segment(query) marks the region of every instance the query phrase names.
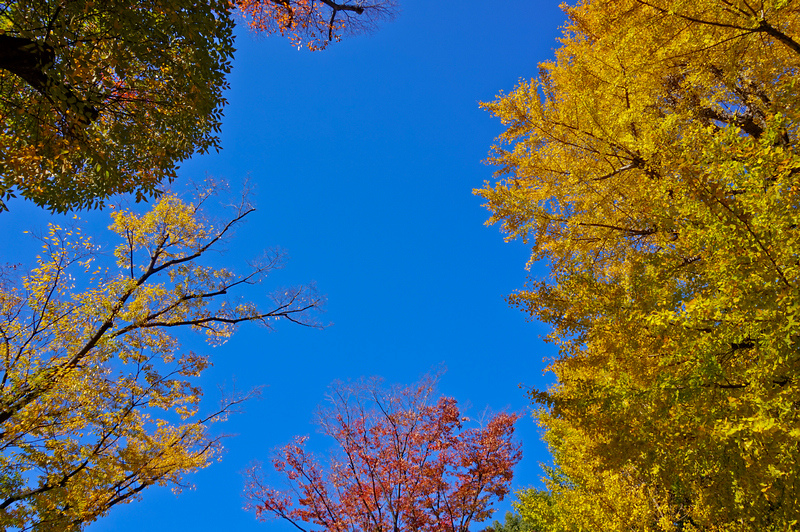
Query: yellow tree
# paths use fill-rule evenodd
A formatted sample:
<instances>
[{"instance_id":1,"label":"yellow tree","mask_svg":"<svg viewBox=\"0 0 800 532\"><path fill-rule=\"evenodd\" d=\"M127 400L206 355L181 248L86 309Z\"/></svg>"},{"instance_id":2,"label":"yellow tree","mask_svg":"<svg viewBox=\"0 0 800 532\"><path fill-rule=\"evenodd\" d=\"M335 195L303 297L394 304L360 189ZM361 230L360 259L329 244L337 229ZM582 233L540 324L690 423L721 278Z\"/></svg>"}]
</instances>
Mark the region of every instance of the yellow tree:
<instances>
[{"instance_id":1,"label":"yellow tree","mask_svg":"<svg viewBox=\"0 0 800 532\"><path fill-rule=\"evenodd\" d=\"M549 408L540 418L548 429L563 421L592 444L585 447L601 469L618 475L634 470L638 481L670 490L665 499L680 508L683 526L720 530L783 530L795 526L800 510L798 341L800 316L798 219L800 158L797 139L800 110L796 89L800 64L800 5L782 1L588 0L568 9L569 21L555 61L541 65L540 77L484 106L509 125L490 161L500 166L500 182L478 191L509 237L533 242L531 261L548 260L552 274L510 297L511 302L554 326L552 338L561 345L561 355L550 367L559 379L554 389L533 396Z\"/></svg>"},{"instance_id":2,"label":"yellow tree","mask_svg":"<svg viewBox=\"0 0 800 532\"><path fill-rule=\"evenodd\" d=\"M570 422L541 413L540 420L547 429L545 438L553 455L554 463L552 467L545 466L545 489L528 489L518 493L519 500L515 505L525 529L540 532L568 532L585 530L590 531L598 530L624 532L672 532L693 530L693 520L688 511L696 518L696 508L687 506L685 501L673 489L653 481L647 471L642 471L630 462L621 467L609 468L597 448L601 443L595 435L589 436L574 427Z\"/></svg>"},{"instance_id":3,"label":"yellow tree","mask_svg":"<svg viewBox=\"0 0 800 532\"><path fill-rule=\"evenodd\" d=\"M7 271L0 285L0 530L73 531L101 516L113 505L134 500L142 490L154 484L181 487L183 475L207 465L220 448L218 438L209 433L209 424L222 418L243 396L229 397L216 412L200 412L201 389L191 382L209 363L208 356L183 350L173 332L186 327L204 333L211 343L223 342L241 322L257 322L269 327L279 318L315 327L314 314L322 302L311 286L276 291L271 311L231 298L230 292L257 283L281 264L281 255L273 254L243 276L203 264L203 260L253 209L243 202L230 219L220 224L208 222L201 212L210 192L203 192L191 203L167 193L144 215L121 209L113 213L110 230L120 239L113 252L117 264L104 267L101 249L76 229L69 230L51 224L35 269L13 282L14 272Z\"/></svg>"}]
</instances>

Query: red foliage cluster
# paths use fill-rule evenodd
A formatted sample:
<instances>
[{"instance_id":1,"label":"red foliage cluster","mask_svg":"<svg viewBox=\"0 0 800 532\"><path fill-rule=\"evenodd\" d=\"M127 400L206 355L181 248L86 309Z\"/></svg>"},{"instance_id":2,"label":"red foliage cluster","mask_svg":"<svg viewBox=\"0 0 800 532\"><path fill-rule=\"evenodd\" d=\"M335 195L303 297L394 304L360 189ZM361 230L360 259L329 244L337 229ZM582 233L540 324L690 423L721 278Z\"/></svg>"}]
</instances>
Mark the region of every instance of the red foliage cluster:
<instances>
[{"instance_id":1,"label":"red foliage cluster","mask_svg":"<svg viewBox=\"0 0 800 532\"><path fill-rule=\"evenodd\" d=\"M298 47L306 46L312 50L324 49L330 42L338 42L344 35L358 33L371 30L379 19L390 18L396 12L393 0L265 0L233 0L234 5L238 8L253 29L266 35L279 34L289 39Z\"/></svg>"},{"instance_id":2,"label":"red foliage cluster","mask_svg":"<svg viewBox=\"0 0 800 532\"><path fill-rule=\"evenodd\" d=\"M448 532L467 531L470 523L483 521L491 517L493 499L502 500L509 490L513 467L521 458L520 445L512 440L516 414L497 414L482 427L467 428L454 399L445 396L432 403L433 379L428 379L412 387L383 390L374 381L334 386L330 398L332 406L321 412L319 423L323 431L338 443L338 452L330 458L328 467L324 468L304 449L306 438L299 438L279 451L273 462L274 468L286 478L288 489L281 492L265 485L258 467L251 468L246 489L249 505L259 519L283 518L302 530L310 523L322 526L327 531L393 531Z\"/></svg>"}]
</instances>

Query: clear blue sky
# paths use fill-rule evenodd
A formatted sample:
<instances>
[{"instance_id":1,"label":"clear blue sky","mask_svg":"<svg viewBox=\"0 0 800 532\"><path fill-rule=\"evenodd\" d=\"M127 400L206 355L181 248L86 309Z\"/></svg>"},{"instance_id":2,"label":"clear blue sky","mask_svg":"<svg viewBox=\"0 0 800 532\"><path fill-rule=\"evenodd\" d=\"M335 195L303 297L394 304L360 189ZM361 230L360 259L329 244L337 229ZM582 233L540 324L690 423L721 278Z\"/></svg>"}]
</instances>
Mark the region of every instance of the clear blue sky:
<instances>
[{"instance_id":1,"label":"clear blue sky","mask_svg":"<svg viewBox=\"0 0 800 532\"><path fill-rule=\"evenodd\" d=\"M487 214L471 191L492 177L493 170L481 163L503 126L477 106L536 74L538 63L552 58L564 17L555 0L426 1L402 0L400 16L371 35L351 38L320 52L299 51L283 39L254 37L240 27L222 135L223 152L195 158L182 166L180 178L201 180L207 174L228 180L235 190L247 177L255 185L257 210L228 247L224 260L234 268L270 246L287 249L291 261L263 289L314 280L329 300L323 320L334 323L322 331L284 325L274 332L245 325L227 344L213 349L197 341L190 347L211 352L215 365L202 377L210 407L217 399L216 385L235 383L240 390L265 385L262 399L251 403L219 429L230 434L222 460L186 479L196 487L175 497L167 488L146 489L142 501L114 508L89 531L287 531L293 528L280 522L259 523L243 509L241 472L254 459L268 460L272 449L304 433L323 450L330 444L311 425L312 414L332 380L378 375L393 383L408 383L443 364L448 369L440 383L440 392L457 398L473 418L485 409L525 411L530 403L520 385L544 387L551 377L542 373L544 358L554 356L554 347L540 340L547 330L508 306L502 297L525 284L528 250L520 243L504 243L497 227L484 227ZM36 247L21 231L43 226L47 216L20 201L10 203L12 213L0 215L5 262L27 262ZM536 428L527 414L517 425L525 456L515 473L514 489L539 483L539 462L549 460ZM84 215L96 232L106 226L107 213ZM510 506L503 503L497 518Z\"/></svg>"}]
</instances>

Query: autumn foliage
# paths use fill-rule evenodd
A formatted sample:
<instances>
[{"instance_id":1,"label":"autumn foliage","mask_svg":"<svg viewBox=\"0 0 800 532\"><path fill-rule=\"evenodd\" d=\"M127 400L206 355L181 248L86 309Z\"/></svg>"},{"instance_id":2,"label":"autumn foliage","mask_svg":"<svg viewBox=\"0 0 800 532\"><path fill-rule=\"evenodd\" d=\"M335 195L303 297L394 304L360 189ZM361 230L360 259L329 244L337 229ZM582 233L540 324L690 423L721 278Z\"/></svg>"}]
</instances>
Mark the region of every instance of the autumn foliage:
<instances>
[{"instance_id":1,"label":"autumn foliage","mask_svg":"<svg viewBox=\"0 0 800 532\"><path fill-rule=\"evenodd\" d=\"M471 524L491 517L493 500L502 500L509 490L513 467L521 458L520 446L512 440L516 414L499 414L488 420L482 427L466 428L467 419L462 417L454 399L445 397L433 399L433 380L427 379L412 387L383 389L377 381L333 385L328 398L330 403L318 413L321 431L336 442L336 452L331 455L326 466L322 466L305 448L306 437L299 438L278 451L273 461L274 470L288 483L285 491L267 487L259 467L248 472L247 497L258 519L282 518L303 531L316 524L327 531L415 531L466 532Z\"/></svg>"},{"instance_id":2,"label":"autumn foliage","mask_svg":"<svg viewBox=\"0 0 800 532\"><path fill-rule=\"evenodd\" d=\"M551 339L560 345L561 356L549 366L559 380L554 389L534 393L556 460L545 492L530 492L521 499L521 515L557 530L796 530L800 513L800 356L800 267L800 181L799 127L800 9L796 2L704 0L587 0L566 9L570 19L555 61L541 65L540 76L485 106L508 126L490 160L499 167L497 183L478 191L508 236L532 243L531 262L545 259L551 268L549 276L510 296L511 302L553 327Z\"/></svg>"},{"instance_id":3,"label":"autumn foliage","mask_svg":"<svg viewBox=\"0 0 800 532\"><path fill-rule=\"evenodd\" d=\"M56 212L98 206L113 193L133 192L140 198L156 194L161 183L175 179L177 164L197 152L219 149L218 135L233 46L233 24L228 0L197 2L193 0L99 1L13 0L0 8L0 203L18 194Z\"/></svg>"},{"instance_id":4,"label":"autumn foliage","mask_svg":"<svg viewBox=\"0 0 800 532\"><path fill-rule=\"evenodd\" d=\"M315 326L315 313L322 301L310 286L275 291L272 309L264 310L249 302L232 299L234 292L257 283L281 264L280 254L271 254L243 276L202 263L253 209L243 202L226 222L215 224L203 218L203 205L211 199L205 190L191 203L167 193L147 213L115 210L110 228L117 239L110 265L97 243L77 230L52 225L42 239L43 248L33 270L17 279L11 270L0 277L0 530L70 531L80 529L117 504L132 501L150 485L183 486L182 476L207 465L219 452L219 440L208 428L245 397L234 392L215 410L200 409L202 392L195 380L210 363L208 355L183 349L174 332L188 328L203 333L212 345L224 341L241 322L258 322L270 328L279 319Z\"/></svg>"},{"instance_id":5,"label":"autumn foliage","mask_svg":"<svg viewBox=\"0 0 800 532\"><path fill-rule=\"evenodd\" d=\"M297 44L320 50L345 35L367 31L395 12L392 0L357 1L309 0L105 0L11 0L0 6L0 211L4 210L7 200L18 195L54 211L99 207L113 194L132 193L139 199L159 195L165 184L176 178L179 163L195 154L220 149L219 134L233 51L234 15L241 15L256 32L285 35Z\"/></svg>"},{"instance_id":6,"label":"autumn foliage","mask_svg":"<svg viewBox=\"0 0 800 532\"><path fill-rule=\"evenodd\" d=\"M277 33L287 38L298 47L305 46L312 50L320 50L326 48L330 43L340 41L343 36L371 31L380 20L390 18L394 15L396 7L394 0L344 0L340 1L328 0L235 0L235 5L244 16L247 22L255 31L269 35Z\"/></svg>"}]
</instances>

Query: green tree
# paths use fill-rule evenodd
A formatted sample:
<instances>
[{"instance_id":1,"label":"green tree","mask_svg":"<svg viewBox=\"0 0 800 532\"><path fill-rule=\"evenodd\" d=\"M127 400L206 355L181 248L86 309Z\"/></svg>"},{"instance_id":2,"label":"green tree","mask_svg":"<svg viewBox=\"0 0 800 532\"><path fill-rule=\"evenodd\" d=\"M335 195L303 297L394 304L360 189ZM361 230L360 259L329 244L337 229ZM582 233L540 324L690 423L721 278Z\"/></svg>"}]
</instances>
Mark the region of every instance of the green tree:
<instances>
[{"instance_id":1,"label":"green tree","mask_svg":"<svg viewBox=\"0 0 800 532\"><path fill-rule=\"evenodd\" d=\"M555 61L541 65L540 77L484 106L509 125L490 161L500 166L499 182L478 191L509 237L533 242L531 261L547 260L552 273L510 297L512 303L551 325L562 355L550 365L559 382L552 390L532 394L545 408L539 418L549 431L566 422L573 436L587 442L581 452L597 469L618 476L628 474L679 509L677 523L709 530L784 530L794 528L800 511L800 436L799 327L800 318L798 217L800 212L798 134L800 108L796 90L800 68L800 5L782 1L588 0L566 10L570 20ZM555 446L568 456L573 446Z\"/></svg>"},{"instance_id":2,"label":"green tree","mask_svg":"<svg viewBox=\"0 0 800 532\"><path fill-rule=\"evenodd\" d=\"M111 194L135 192L137 200L158 193L161 182L174 180L179 163L195 153L220 148L218 136L233 47L234 8L240 7L256 30L287 35L297 43L309 42L316 49L392 13L392 4L386 0L368 3L300 0L147 0L136 2L129 0L11 0L0 5L0 211L16 193L56 212L98 206Z\"/></svg>"},{"instance_id":3,"label":"green tree","mask_svg":"<svg viewBox=\"0 0 800 532\"><path fill-rule=\"evenodd\" d=\"M281 255L271 254L242 277L202 262L253 209L243 202L226 223L212 224L202 214L210 192L204 191L190 204L167 193L144 215L121 209L112 214L111 230L118 239L113 256L116 263L108 264L98 245L77 230L52 226L42 239L43 250L34 269L14 282L14 272L6 272L0 281L0 530L73 531L101 516L113 506L136 499L144 489L155 484L181 488L183 475L206 466L219 450L219 439L209 432L209 424L219 420L244 397L233 393L216 412L200 411L201 390L194 381L209 363L208 356L184 350L172 331L189 328L205 334L210 343L224 342L241 322L258 322L270 329L278 319L315 326L315 312L323 300L308 286L281 290L272 295L274 307L265 311L250 303L228 299L235 291L256 283L281 264Z\"/></svg>"},{"instance_id":4,"label":"green tree","mask_svg":"<svg viewBox=\"0 0 800 532\"><path fill-rule=\"evenodd\" d=\"M233 22L229 0L197 2L193 0L97 1L28 0L7 2L0 10L0 134L0 201L17 194L56 211L97 206L112 193L135 192L138 198L156 193L160 182L175 178L177 163L195 153L219 148L217 137L233 46Z\"/></svg>"}]
</instances>

